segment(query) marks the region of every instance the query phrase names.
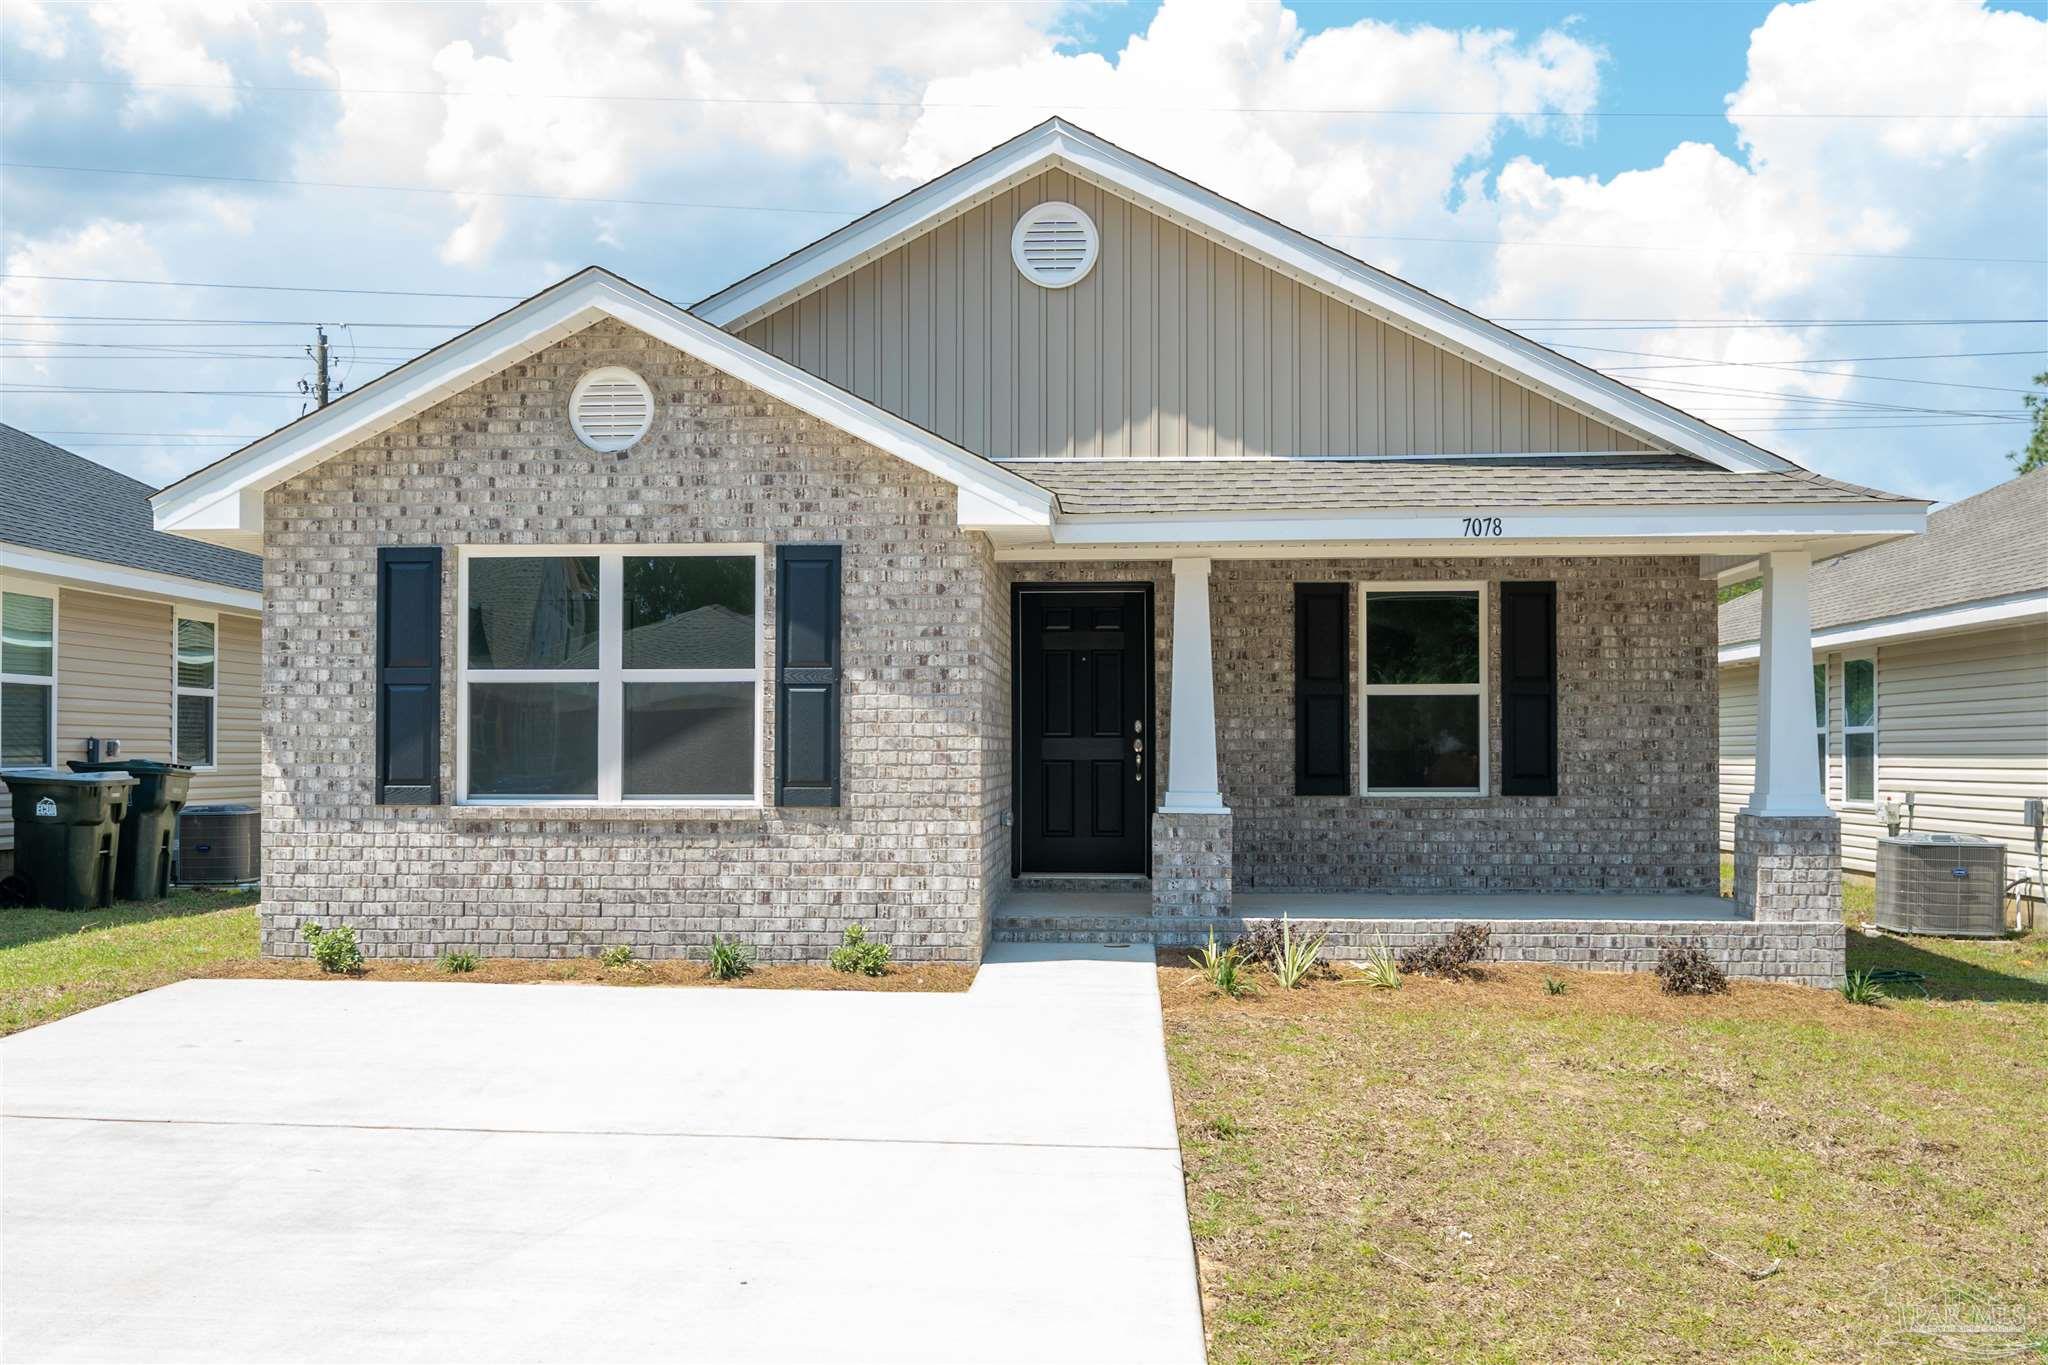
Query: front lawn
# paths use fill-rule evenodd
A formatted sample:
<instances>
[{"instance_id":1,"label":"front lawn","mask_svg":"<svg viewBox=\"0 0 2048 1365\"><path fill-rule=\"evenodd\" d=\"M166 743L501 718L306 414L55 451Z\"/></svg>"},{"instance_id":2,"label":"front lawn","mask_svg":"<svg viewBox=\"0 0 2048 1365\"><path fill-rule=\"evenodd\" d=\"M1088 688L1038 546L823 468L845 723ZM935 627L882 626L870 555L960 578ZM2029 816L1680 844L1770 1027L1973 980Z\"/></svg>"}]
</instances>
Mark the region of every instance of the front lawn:
<instances>
[{"instance_id":1,"label":"front lawn","mask_svg":"<svg viewBox=\"0 0 2048 1365\"><path fill-rule=\"evenodd\" d=\"M122 903L105 910L0 909L0 1036L149 989L205 973L223 963L255 957L258 951L256 893L244 891L181 890L162 901Z\"/></svg>"},{"instance_id":2,"label":"front lawn","mask_svg":"<svg viewBox=\"0 0 2048 1365\"><path fill-rule=\"evenodd\" d=\"M2006 1320L2027 1312L2048 1353L2042 1267L2048 1266L2048 937L1978 944L1870 938L1851 931L1849 967L1902 967L1923 973L1930 996L1863 1008L1822 990L1740 983L1724 998L1670 999L1651 977L1496 967L1474 984L1411 978L1392 992L1347 980L1286 992L1267 976L1254 1000L1221 999L1181 966L1161 967L1167 1041L1214 1362L1358 1360L1840 1360L1925 1358L1928 1343L1910 1329L1940 1318Z\"/></svg>"}]
</instances>

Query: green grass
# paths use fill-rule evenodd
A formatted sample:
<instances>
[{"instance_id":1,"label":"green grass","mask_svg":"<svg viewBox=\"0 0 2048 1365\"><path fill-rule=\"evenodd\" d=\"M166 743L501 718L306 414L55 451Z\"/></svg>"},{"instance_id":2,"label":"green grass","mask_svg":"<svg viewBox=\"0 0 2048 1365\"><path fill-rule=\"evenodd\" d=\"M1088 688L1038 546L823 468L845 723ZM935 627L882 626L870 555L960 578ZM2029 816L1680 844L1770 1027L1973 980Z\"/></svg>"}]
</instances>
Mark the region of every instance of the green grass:
<instances>
[{"instance_id":1,"label":"green grass","mask_svg":"<svg viewBox=\"0 0 2048 1365\"><path fill-rule=\"evenodd\" d=\"M35 909L0 910L0 1036L201 973L227 961L256 957L259 946L255 892L187 890L157 902L121 903L110 909L78 912Z\"/></svg>"},{"instance_id":2,"label":"green grass","mask_svg":"<svg viewBox=\"0 0 2048 1365\"><path fill-rule=\"evenodd\" d=\"M1861 1008L1824 991L1745 984L1709 1001L1662 998L1648 977L1506 968L1471 986L1412 979L1399 993L1341 983L1229 1002L1162 972L1168 1043L1213 1361L1828 1361L1931 1358L1902 1332L1958 1290L2033 1316L2048 1360L2040 1268L2048 1263L2048 1161L2048 937L1984 944L1850 936L1851 966L1904 965L1928 974L1932 996ZM1569 979L1567 995L1549 995L1544 975Z\"/></svg>"}]
</instances>

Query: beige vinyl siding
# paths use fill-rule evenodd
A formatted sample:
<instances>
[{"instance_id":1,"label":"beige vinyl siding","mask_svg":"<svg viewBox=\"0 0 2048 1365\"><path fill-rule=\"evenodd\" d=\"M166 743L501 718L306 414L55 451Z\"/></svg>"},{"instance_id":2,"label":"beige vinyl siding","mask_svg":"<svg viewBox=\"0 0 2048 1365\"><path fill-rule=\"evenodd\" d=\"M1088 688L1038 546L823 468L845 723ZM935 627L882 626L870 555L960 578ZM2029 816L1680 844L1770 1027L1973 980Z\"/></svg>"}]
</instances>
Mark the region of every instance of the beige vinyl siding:
<instances>
[{"instance_id":1,"label":"beige vinyl siding","mask_svg":"<svg viewBox=\"0 0 2048 1365\"><path fill-rule=\"evenodd\" d=\"M193 803L230 802L257 802L260 792L261 701L261 623L254 618L223 613L218 617L215 769L194 773L189 800Z\"/></svg>"},{"instance_id":2,"label":"beige vinyl siding","mask_svg":"<svg viewBox=\"0 0 2048 1365\"><path fill-rule=\"evenodd\" d=\"M58 589L56 765L85 757L88 737L119 739L124 757L165 759L172 757L173 604L62 587ZM216 723L217 771L194 774L189 800L255 802L260 794L261 625L256 618L222 613L218 614L219 686ZM0 850L13 847L12 803L0 803ZM212 608L194 608L199 615L212 615Z\"/></svg>"},{"instance_id":3,"label":"beige vinyl siding","mask_svg":"<svg viewBox=\"0 0 2048 1365\"><path fill-rule=\"evenodd\" d=\"M1851 650L1830 654L1830 757L1827 792L1841 813L1845 868L1874 873L1875 841L1885 833L1882 802L1914 794L1913 828L1920 832L1973 834L2004 841L2013 873L2033 867L2034 833L2020 820L2024 800L2048 797L2048 626L2037 623L1877 646L1877 804L1866 809L1842 804L1841 669ZM1732 847L1733 813L1747 801L1754 777L1757 666L1750 664L1723 669L1721 835L1724 849Z\"/></svg>"},{"instance_id":4,"label":"beige vinyl siding","mask_svg":"<svg viewBox=\"0 0 2048 1365\"><path fill-rule=\"evenodd\" d=\"M1407 334L1064 171L1048 171L934 227L903 246L740 330L742 338L976 452L996 458L1296 454L1414 454L1645 449L1641 442ZM1097 265L1078 285L1050 291L1023 278L1010 257L1010 234L1023 211L1046 200L1071 201L1095 219L1102 245Z\"/></svg>"}]
</instances>

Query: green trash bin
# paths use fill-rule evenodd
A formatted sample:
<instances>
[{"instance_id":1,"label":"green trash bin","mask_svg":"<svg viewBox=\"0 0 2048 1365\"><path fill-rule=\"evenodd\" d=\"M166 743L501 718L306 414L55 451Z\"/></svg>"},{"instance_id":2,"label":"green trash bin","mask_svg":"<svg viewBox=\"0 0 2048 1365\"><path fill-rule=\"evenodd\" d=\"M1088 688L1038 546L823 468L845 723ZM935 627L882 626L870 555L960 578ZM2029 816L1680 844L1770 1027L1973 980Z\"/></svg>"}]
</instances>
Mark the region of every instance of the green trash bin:
<instances>
[{"instance_id":1,"label":"green trash bin","mask_svg":"<svg viewBox=\"0 0 2048 1365\"><path fill-rule=\"evenodd\" d=\"M147 759L93 762L74 760L68 766L76 773L126 772L137 779L121 826L115 882L116 893L121 899L148 900L168 896L172 838L180 810L185 806L191 778L191 765Z\"/></svg>"},{"instance_id":2,"label":"green trash bin","mask_svg":"<svg viewBox=\"0 0 2048 1365\"><path fill-rule=\"evenodd\" d=\"M0 780L10 788L16 845L15 874L29 883L31 903L61 909L86 909L110 905L114 898L121 822L137 779L124 772L81 774L50 767L0 769Z\"/></svg>"}]
</instances>

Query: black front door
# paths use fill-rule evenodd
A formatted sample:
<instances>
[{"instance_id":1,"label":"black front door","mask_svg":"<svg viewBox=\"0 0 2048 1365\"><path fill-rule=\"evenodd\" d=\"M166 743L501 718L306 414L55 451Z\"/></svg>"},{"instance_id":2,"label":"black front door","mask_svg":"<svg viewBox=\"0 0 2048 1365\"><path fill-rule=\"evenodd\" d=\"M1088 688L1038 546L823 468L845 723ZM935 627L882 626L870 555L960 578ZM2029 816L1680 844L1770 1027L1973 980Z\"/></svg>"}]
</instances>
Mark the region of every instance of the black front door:
<instances>
[{"instance_id":1,"label":"black front door","mask_svg":"<svg viewBox=\"0 0 2048 1365\"><path fill-rule=\"evenodd\" d=\"M1148 703L1151 660L1145 594L1137 591L1025 591L1018 612L1019 866L1027 874L1146 874L1149 860L1148 763L1153 751Z\"/></svg>"}]
</instances>

